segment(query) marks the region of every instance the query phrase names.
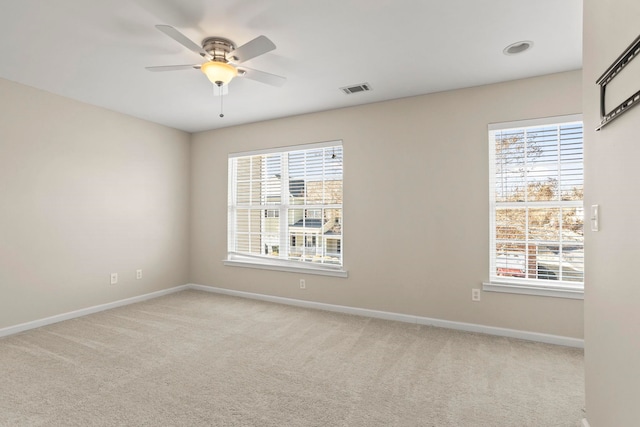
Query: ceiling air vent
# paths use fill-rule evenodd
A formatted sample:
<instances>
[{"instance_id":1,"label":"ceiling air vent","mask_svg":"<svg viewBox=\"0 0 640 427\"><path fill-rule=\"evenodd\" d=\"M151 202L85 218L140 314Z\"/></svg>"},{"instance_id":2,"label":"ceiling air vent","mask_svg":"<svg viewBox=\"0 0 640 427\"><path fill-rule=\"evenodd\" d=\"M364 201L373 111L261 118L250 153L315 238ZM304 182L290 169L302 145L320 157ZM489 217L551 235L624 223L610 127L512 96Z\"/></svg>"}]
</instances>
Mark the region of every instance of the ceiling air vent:
<instances>
[{"instance_id":1,"label":"ceiling air vent","mask_svg":"<svg viewBox=\"0 0 640 427\"><path fill-rule=\"evenodd\" d=\"M372 90L370 85L367 83L363 83L361 84L345 87L340 88L344 93L348 95L360 92L363 92Z\"/></svg>"}]
</instances>

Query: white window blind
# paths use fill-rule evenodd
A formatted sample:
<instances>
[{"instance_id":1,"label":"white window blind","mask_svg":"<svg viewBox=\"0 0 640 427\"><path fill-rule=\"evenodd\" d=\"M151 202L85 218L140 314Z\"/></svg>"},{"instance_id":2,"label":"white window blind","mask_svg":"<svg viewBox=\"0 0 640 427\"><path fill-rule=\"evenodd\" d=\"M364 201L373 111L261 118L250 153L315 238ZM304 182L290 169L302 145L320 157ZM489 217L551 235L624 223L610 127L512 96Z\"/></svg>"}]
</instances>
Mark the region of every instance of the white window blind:
<instances>
[{"instance_id":1,"label":"white window blind","mask_svg":"<svg viewBox=\"0 0 640 427\"><path fill-rule=\"evenodd\" d=\"M507 285L521 290L526 288L559 291L558 296L569 296L561 292L582 292L584 279L584 246L583 229L584 219L583 196L583 127L580 116L568 116L523 122L489 125L490 167L491 244L490 251L490 281L499 286Z\"/></svg>"},{"instance_id":2,"label":"white window blind","mask_svg":"<svg viewBox=\"0 0 640 427\"><path fill-rule=\"evenodd\" d=\"M343 199L343 153L341 141L263 152L231 155L229 160L228 235L228 260L252 260L261 265L290 267L295 266L310 266L314 269L340 270L343 265L342 205Z\"/></svg>"}]
</instances>

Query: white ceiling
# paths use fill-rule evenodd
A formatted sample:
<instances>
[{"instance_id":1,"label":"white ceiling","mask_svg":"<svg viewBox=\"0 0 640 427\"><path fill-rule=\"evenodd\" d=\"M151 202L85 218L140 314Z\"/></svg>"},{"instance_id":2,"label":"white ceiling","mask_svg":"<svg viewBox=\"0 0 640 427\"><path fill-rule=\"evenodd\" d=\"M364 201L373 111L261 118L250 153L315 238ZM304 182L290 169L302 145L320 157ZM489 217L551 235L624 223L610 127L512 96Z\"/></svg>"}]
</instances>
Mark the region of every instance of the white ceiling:
<instances>
[{"instance_id":1,"label":"white ceiling","mask_svg":"<svg viewBox=\"0 0 640 427\"><path fill-rule=\"evenodd\" d=\"M480 85L582 68L582 0L157 0L13 0L0 4L0 77L105 108L191 132L452 89ZM198 44L207 36L223 36L241 45L262 34L274 41L278 49L246 62L246 66L287 77L287 82L281 89L242 78L233 79L224 100L224 118L219 118L220 98L213 96L212 85L199 70L150 73L144 66L201 63L203 59L157 30L155 24L171 24ZM520 55L506 56L501 52L508 44L523 40L533 40L534 48ZM345 96L338 88L368 82L373 91Z\"/></svg>"}]
</instances>

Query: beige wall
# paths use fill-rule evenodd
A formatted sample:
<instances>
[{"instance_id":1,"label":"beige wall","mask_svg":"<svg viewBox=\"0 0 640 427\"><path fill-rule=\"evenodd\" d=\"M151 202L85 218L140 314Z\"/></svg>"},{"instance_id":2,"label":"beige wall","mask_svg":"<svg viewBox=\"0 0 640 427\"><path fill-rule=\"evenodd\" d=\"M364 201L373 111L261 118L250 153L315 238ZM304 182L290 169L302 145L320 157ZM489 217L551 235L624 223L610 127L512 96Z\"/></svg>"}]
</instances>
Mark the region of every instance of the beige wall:
<instances>
[{"instance_id":1,"label":"beige wall","mask_svg":"<svg viewBox=\"0 0 640 427\"><path fill-rule=\"evenodd\" d=\"M192 139L191 281L200 284L293 298L580 338L583 334L583 301L485 292L480 303L471 302L471 290L488 279L489 235L487 123L578 113L582 112L581 73L576 71L548 76L311 114L196 134ZM226 250L227 154L234 152L331 140L343 139L345 160L344 253L349 279L314 276L223 266ZM307 290L299 290L298 282L304 276Z\"/></svg>"},{"instance_id":2,"label":"beige wall","mask_svg":"<svg viewBox=\"0 0 640 427\"><path fill-rule=\"evenodd\" d=\"M470 290L488 278L488 198L487 123L581 112L581 75L579 71L312 114L191 135L176 131L0 79L0 198L0 279L1 293L0 328L190 282L273 295L580 338L582 334L582 301L484 292L480 303L471 303ZM329 140L343 139L345 155L345 261L350 277L343 279L222 266L226 251L227 153ZM111 287L108 282L110 272L119 272L120 283ZM144 269L144 280L134 280L137 268ZM307 290L299 290L298 279L307 279Z\"/></svg>"},{"instance_id":3,"label":"beige wall","mask_svg":"<svg viewBox=\"0 0 640 427\"><path fill-rule=\"evenodd\" d=\"M584 44L583 53L584 75L585 162L586 172L585 205L599 204L601 209L600 231L585 233L587 276L585 299L585 333L586 401L587 419L592 427L623 427L640 425L640 414L638 407L640 400L640 287L637 270L640 236L637 220L640 209L640 194L637 187L640 182L640 107L634 108L598 132L593 131L599 122L599 86L594 83L608 67L639 34L640 1L634 0L584 0ZM618 94L630 95L640 89L640 58L636 58L612 83Z\"/></svg>"},{"instance_id":4,"label":"beige wall","mask_svg":"<svg viewBox=\"0 0 640 427\"><path fill-rule=\"evenodd\" d=\"M188 283L189 138L188 134L67 99L38 90L0 79L0 328ZM119 272L120 282L113 286L109 284L110 272ZM135 280L135 269L143 268L143 280Z\"/></svg>"}]
</instances>

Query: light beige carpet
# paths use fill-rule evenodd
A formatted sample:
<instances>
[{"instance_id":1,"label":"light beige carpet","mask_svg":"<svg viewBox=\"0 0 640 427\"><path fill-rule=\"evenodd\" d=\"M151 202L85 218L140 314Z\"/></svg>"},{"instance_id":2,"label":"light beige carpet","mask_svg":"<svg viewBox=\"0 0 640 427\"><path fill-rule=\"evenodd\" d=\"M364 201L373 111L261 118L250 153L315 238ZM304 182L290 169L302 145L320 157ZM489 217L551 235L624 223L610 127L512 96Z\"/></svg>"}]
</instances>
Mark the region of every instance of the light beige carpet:
<instances>
[{"instance_id":1,"label":"light beige carpet","mask_svg":"<svg viewBox=\"0 0 640 427\"><path fill-rule=\"evenodd\" d=\"M184 292L64 322L0 339L0 426L472 426L579 426L584 405L583 354L581 350L436 328L325 312L193 291Z\"/></svg>"}]
</instances>

